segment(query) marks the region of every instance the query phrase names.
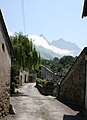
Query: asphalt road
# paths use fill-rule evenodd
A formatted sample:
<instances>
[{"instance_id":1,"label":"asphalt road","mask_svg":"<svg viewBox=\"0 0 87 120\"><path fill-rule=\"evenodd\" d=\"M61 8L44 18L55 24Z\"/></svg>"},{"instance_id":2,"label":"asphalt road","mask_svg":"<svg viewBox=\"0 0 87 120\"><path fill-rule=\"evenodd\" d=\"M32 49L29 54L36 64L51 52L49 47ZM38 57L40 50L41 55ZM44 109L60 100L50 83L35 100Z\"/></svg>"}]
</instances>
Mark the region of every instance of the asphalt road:
<instances>
[{"instance_id":1,"label":"asphalt road","mask_svg":"<svg viewBox=\"0 0 87 120\"><path fill-rule=\"evenodd\" d=\"M35 83L28 83L23 86L23 87L19 89L20 93L21 94L14 95L14 97L11 97L11 102L15 110L16 115L12 115L7 119L10 120L87 120L87 119L83 118L82 116L78 116L79 111L75 111L70 108L57 100L53 97L51 96L47 96L41 95L35 86Z\"/></svg>"}]
</instances>

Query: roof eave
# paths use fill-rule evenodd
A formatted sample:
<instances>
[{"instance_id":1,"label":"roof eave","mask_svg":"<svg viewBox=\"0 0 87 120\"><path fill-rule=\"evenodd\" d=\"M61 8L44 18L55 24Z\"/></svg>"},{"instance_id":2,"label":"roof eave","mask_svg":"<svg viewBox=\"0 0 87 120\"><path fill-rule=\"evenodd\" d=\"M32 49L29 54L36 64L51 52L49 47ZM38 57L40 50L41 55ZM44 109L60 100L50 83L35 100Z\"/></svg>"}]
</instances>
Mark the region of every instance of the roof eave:
<instances>
[{"instance_id":1,"label":"roof eave","mask_svg":"<svg viewBox=\"0 0 87 120\"><path fill-rule=\"evenodd\" d=\"M87 0L84 0L84 4L83 9L82 18L86 17L87 15Z\"/></svg>"},{"instance_id":2,"label":"roof eave","mask_svg":"<svg viewBox=\"0 0 87 120\"><path fill-rule=\"evenodd\" d=\"M0 8L0 20L2 27L7 39L8 43L10 47L10 54L12 58L13 56L13 50L11 42L9 37L5 23L3 17L1 10Z\"/></svg>"}]
</instances>

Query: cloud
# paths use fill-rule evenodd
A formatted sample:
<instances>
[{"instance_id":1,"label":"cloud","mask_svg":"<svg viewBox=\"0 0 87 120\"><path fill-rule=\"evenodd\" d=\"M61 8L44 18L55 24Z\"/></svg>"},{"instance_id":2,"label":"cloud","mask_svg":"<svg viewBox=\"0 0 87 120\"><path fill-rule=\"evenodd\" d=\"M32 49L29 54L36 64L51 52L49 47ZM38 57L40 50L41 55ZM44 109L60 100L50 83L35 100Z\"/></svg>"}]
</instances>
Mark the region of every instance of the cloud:
<instances>
[{"instance_id":1,"label":"cloud","mask_svg":"<svg viewBox=\"0 0 87 120\"><path fill-rule=\"evenodd\" d=\"M13 36L15 34L12 32L8 31L9 36Z\"/></svg>"},{"instance_id":2,"label":"cloud","mask_svg":"<svg viewBox=\"0 0 87 120\"><path fill-rule=\"evenodd\" d=\"M33 35L29 35L28 38L31 39L32 39L32 41L35 45L44 47L45 48L51 50L56 53L58 53L62 55L67 55L71 53L71 51L63 49L61 49L52 45L49 44L47 40L46 40L41 36Z\"/></svg>"}]
</instances>

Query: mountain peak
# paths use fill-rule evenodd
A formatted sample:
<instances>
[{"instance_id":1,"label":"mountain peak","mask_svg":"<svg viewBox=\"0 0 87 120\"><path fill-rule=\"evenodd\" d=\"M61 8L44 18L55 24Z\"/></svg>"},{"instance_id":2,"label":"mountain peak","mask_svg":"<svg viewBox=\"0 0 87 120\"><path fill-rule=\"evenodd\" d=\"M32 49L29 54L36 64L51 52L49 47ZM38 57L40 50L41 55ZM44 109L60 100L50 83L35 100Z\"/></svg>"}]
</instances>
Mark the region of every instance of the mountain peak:
<instances>
[{"instance_id":1,"label":"mountain peak","mask_svg":"<svg viewBox=\"0 0 87 120\"><path fill-rule=\"evenodd\" d=\"M41 56L41 57L46 58L47 58L47 55L49 59L51 59L55 57L58 57L59 58L65 55L68 55L77 56L80 51L80 48L74 43L67 41L66 41L62 38L61 38L58 40L56 40L52 42L51 41L50 45L46 39L42 33L40 36L36 35L29 35L28 38L30 39L31 38L33 43L36 47L36 49L40 52Z\"/></svg>"},{"instance_id":2,"label":"mountain peak","mask_svg":"<svg viewBox=\"0 0 87 120\"><path fill-rule=\"evenodd\" d=\"M30 39L31 38L33 43L38 46L41 46L45 48L48 48L49 44L48 42L43 35L37 36L39 35L29 35L28 38Z\"/></svg>"},{"instance_id":3,"label":"mountain peak","mask_svg":"<svg viewBox=\"0 0 87 120\"><path fill-rule=\"evenodd\" d=\"M42 34L39 35L39 36L46 40L45 36Z\"/></svg>"},{"instance_id":4,"label":"mountain peak","mask_svg":"<svg viewBox=\"0 0 87 120\"><path fill-rule=\"evenodd\" d=\"M59 38L59 40L64 41L66 41L62 38Z\"/></svg>"},{"instance_id":5,"label":"mountain peak","mask_svg":"<svg viewBox=\"0 0 87 120\"><path fill-rule=\"evenodd\" d=\"M68 41L67 41L62 38L60 38L60 39L52 41L51 44L56 46L57 47L61 48L59 47L61 47L65 49L72 50L73 48L77 48L80 49L75 43Z\"/></svg>"}]
</instances>

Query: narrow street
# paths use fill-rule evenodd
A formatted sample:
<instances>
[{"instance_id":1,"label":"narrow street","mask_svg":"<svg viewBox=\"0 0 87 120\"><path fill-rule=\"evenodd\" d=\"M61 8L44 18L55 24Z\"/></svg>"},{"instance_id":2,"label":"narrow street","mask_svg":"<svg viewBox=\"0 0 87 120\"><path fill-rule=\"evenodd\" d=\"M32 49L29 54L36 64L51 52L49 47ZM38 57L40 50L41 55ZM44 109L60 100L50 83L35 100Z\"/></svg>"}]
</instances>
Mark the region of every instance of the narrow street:
<instances>
[{"instance_id":1,"label":"narrow street","mask_svg":"<svg viewBox=\"0 0 87 120\"><path fill-rule=\"evenodd\" d=\"M11 115L9 118L9 120L87 120L85 119L84 119L80 116L78 116L78 111L75 111L65 105L54 98L55 97L49 96L45 96L41 95L35 86L35 83L27 83L29 84L25 84L22 88L19 89L20 94L16 95L15 94L12 98L11 96L11 102L15 110L16 115Z\"/></svg>"}]
</instances>

